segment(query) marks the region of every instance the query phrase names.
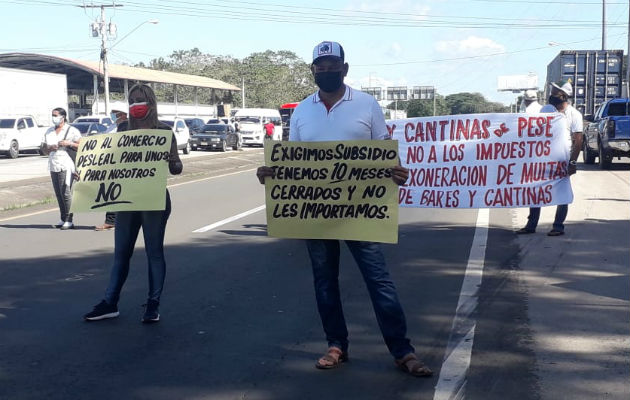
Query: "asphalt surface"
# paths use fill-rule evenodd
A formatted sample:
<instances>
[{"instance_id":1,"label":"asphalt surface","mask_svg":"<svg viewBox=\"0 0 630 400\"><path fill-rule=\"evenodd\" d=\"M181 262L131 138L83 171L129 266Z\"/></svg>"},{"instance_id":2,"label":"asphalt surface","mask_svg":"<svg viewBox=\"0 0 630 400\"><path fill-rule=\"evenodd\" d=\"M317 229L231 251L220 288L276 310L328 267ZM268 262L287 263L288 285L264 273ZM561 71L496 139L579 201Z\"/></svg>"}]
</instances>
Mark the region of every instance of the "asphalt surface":
<instances>
[{"instance_id":1,"label":"asphalt surface","mask_svg":"<svg viewBox=\"0 0 630 400\"><path fill-rule=\"evenodd\" d=\"M436 372L432 378L416 379L397 370L383 343L360 274L346 249L342 250L341 287L350 334L350 362L333 371L315 370L314 363L326 347L316 309L307 254L302 241L268 238L263 210L201 234L192 231L264 204L264 192L252 169L263 162L260 150L185 159L186 175L169 180L173 209L166 231L167 276L159 324L146 326L139 323L147 293L146 262L141 236L138 240L130 274L120 299L120 318L86 324L80 317L100 300L107 284L112 260L114 232L94 232L92 227L103 222L101 213L76 215L78 229L61 232L49 226L59 219L54 203L0 211L0 399L434 399L442 368L475 231L478 210L401 209L398 245L384 245L387 261L407 315L409 335L420 357ZM547 238L554 208L544 209L538 234L518 238L513 231L524 224L528 210L491 209L482 283L472 318L476 323L471 362L460 399L626 399L630 397L630 301L628 237L630 214L630 164L613 164L614 171L600 171L584 165L573 181L576 199L569 212L566 236ZM0 202L19 195L33 200L50 184L44 177L41 182L0 187Z\"/></svg>"}]
</instances>

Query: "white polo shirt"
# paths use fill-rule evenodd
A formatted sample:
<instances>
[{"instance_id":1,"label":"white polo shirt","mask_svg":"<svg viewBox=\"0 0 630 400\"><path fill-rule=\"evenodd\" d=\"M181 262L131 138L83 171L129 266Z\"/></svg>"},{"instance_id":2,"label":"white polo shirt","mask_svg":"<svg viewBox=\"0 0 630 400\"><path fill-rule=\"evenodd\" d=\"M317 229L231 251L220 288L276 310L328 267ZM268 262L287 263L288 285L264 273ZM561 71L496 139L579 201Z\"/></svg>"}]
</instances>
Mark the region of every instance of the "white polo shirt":
<instances>
[{"instance_id":1,"label":"white polo shirt","mask_svg":"<svg viewBox=\"0 0 630 400\"><path fill-rule=\"evenodd\" d=\"M308 97L297 106L291 117L289 141L331 141L354 140L378 140L389 139L389 136L382 111L374 97L363 92L353 89L346 85L344 96L328 111L319 95L319 91Z\"/></svg>"},{"instance_id":2,"label":"white polo shirt","mask_svg":"<svg viewBox=\"0 0 630 400\"><path fill-rule=\"evenodd\" d=\"M549 103L541 108L540 113L550 113L557 112L565 117L566 121L566 144L565 148L567 155L567 160L570 156L573 141L572 134L583 131L583 121L582 114L576 109L568 104L564 111L561 112L556 109L557 108Z\"/></svg>"}]
</instances>

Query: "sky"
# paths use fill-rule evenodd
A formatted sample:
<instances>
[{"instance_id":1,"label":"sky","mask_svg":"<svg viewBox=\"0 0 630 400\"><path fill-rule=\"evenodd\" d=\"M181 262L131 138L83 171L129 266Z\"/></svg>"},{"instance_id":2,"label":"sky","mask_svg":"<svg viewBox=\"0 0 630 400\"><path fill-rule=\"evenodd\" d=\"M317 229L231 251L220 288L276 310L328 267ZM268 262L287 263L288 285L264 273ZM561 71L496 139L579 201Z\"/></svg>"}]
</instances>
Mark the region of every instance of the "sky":
<instances>
[{"instance_id":1,"label":"sky","mask_svg":"<svg viewBox=\"0 0 630 400\"><path fill-rule=\"evenodd\" d=\"M596 50L602 47L602 0L298 0L193 0L183 1L161 0L110 1L56 0L0 0L0 52L26 52L97 61L100 53L100 39L91 37L90 24L100 18L100 9L83 9L81 5L117 4L123 7L106 8L106 20L117 25L117 37L108 41L110 63L130 64L168 56L175 50L198 48L205 53L243 58L255 52L290 50L310 64L314 45L325 40L339 41L344 48L350 69L345 82L353 86L434 86L440 95L462 92L480 92L489 100L510 104L517 94L497 91L497 76L536 74L541 88L545 83L547 65L562 50ZM606 0L607 48L628 51L628 0ZM159 19L159 24L145 23L151 19Z\"/></svg>"}]
</instances>

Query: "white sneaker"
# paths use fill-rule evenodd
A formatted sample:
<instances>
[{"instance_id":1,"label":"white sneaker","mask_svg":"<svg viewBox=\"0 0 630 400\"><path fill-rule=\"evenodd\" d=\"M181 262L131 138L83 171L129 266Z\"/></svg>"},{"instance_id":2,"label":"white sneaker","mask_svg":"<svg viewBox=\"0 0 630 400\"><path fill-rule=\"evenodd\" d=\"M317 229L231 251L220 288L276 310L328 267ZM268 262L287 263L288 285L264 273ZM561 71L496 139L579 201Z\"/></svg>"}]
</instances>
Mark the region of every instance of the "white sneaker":
<instances>
[{"instance_id":1,"label":"white sneaker","mask_svg":"<svg viewBox=\"0 0 630 400\"><path fill-rule=\"evenodd\" d=\"M64 222L62 226L60 228L61 230L74 229L74 224L71 222Z\"/></svg>"},{"instance_id":2,"label":"white sneaker","mask_svg":"<svg viewBox=\"0 0 630 400\"><path fill-rule=\"evenodd\" d=\"M56 228L60 228L64 225L64 221L62 220L59 221L59 222L53 225Z\"/></svg>"}]
</instances>

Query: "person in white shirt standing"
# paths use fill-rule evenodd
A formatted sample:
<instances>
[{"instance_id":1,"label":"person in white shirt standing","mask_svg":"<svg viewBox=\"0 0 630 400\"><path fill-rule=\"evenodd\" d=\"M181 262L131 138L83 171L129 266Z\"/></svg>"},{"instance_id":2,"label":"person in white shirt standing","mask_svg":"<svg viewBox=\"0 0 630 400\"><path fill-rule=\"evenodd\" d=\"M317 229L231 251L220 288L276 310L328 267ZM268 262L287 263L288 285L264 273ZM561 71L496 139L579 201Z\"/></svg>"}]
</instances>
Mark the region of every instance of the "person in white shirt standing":
<instances>
[{"instance_id":1,"label":"person in white shirt standing","mask_svg":"<svg viewBox=\"0 0 630 400\"><path fill-rule=\"evenodd\" d=\"M523 101L525 108L524 112L530 114L534 114L539 113L542 107L538 102L537 92L534 90L528 90L524 92Z\"/></svg>"},{"instance_id":2,"label":"person in white shirt standing","mask_svg":"<svg viewBox=\"0 0 630 400\"><path fill-rule=\"evenodd\" d=\"M48 168L50 172L53 186L60 210L60 221L54 226L63 230L74 228L73 220L73 216L70 210L72 195L71 191L74 178L74 174L76 170L74 161L69 154L69 152L76 152L81 138L81 134L78 130L67 123L67 113L65 109L61 108L55 108L52 112L52 118L53 126L48 129L45 134L42 149L49 157Z\"/></svg>"},{"instance_id":3,"label":"person in white shirt standing","mask_svg":"<svg viewBox=\"0 0 630 400\"><path fill-rule=\"evenodd\" d=\"M301 102L296 108L291 118L289 141L307 141L385 140L389 138L383 114L376 100L370 95L353 89L343 83L349 67L344 61L344 50L338 42L325 41L314 48L311 68L318 91ZM429 377L433 372L418 359L407 335L406 319L393 282L389 274L382 249L378 243L347 240L345 242L353 256L364 278L383 338L398 367L405 372L415 376ZM317 369L334 369L348 359L348 332L343 312L339 284L340 240L306 239L306 244L311 261L317 305L328 344L327 352L315 363ZM391 167L393 181L400 186L407 181L409 170L399 165ZM257 173L260 183L264 183L266 177L274 175L270 167L259 167Z\"/></svg>"},{"instance_id":4,"label":"person in white shirt standing","mask_svg":"<svg viewBox=\"0 0 630 400\"><path fill-rule=\"evenodd\" d=\"M569 161L567 172L569 176L575 174L577 170L577 159L582 147L583 118L581 113L569 104L568 100L573 92L570 81L561 81L560 83L551 83L551 93L548 104L541 108L540 113L560 112L566 119L566 138L569 143L567 148L570 148ZM568 213L568 204L557 206L554 222L551 231L546 234L549 236L559 236L564 235L564 222ZM530 234L535 233L540 215L540 207L531 207L526 226L515 233L519 234Z\"/></svg>"}]
</instances>

